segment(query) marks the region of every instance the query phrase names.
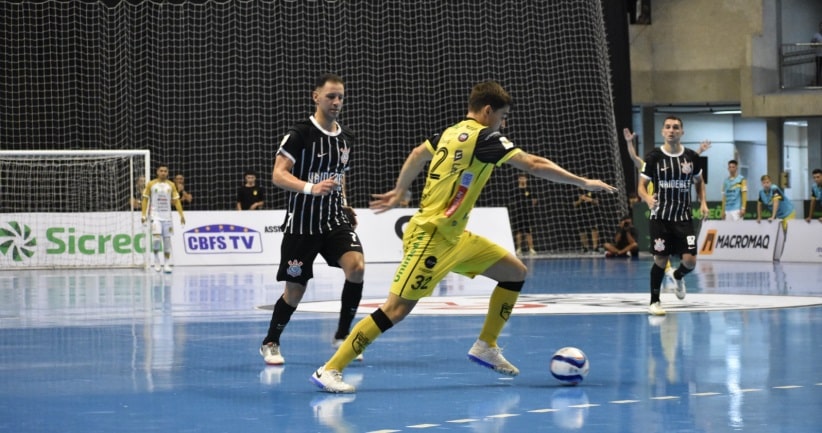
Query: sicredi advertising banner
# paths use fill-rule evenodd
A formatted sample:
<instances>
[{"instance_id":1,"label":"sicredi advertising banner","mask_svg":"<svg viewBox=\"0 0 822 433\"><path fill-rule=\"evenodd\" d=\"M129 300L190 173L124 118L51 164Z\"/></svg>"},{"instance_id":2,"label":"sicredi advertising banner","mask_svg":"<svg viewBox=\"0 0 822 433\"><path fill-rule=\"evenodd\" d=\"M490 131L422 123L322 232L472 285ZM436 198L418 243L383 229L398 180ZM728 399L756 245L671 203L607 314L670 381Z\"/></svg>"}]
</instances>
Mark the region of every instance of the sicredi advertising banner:
<instances>
[{"instance_id":1,"label":"sicredi advertising banner","mask_svg":"<svg viewBox=\"0 0 822 433\"><path fill-rule=\"evenodd\" d=\"M759 223L755 221L740 221L706 220L702 224L699 234L697 246L699 260L770 261L779 258L774 255L781 250L782 232L780 221L763 221Z\"/></svg>"},{"instance_id":2,"label":"sicredi advertising banner","mask_svg":"<svg viewBox=\"0 0 822 433\"><path fill-rule=\"evenodd\" d=\"M783 262L803 262L822 263L822 222L815 220L807 222L803 219L795 219L788 222L786 235L785 246L780 259Z\"/></svg>"},{"instance_id":3,"label":"sicredi advertising banner","mask_svg":"<svg viewBox=\"0 0 822 433\"><path fill-rule=\"evenodd\" d=\"M142 266L146 256L147 227L141 224L139 211L64 214L50 213L0 214L0 266L4 268L53 267ZM280 260L281 226L285 216L285 210L263 210L259 211L185 211L186 224L181 226L177 213L174 214L174 233L172 237L172 261L176 266L231 265L277 265ZM362 242L367 262L400 262L402 254L401 232L417 209L394 209L379 215L368 209L356 209L359 225L356 231ZM506 208L477 208L472 213L467 229L491 239L511 251L515 249Z\"/></svg>"},{"instance_id":4,"label":"sicredi advertising banner","mask_svg":"<svg viewBox=\"0 0 822 433\"><path fill-rule=\"evenodd\" d=\"M98 266L121 267L142 265L145 251L145 236L138 212L108 212L104 213L91 212L70 214L52 213L0 213L0 269L36 267L40 268L59 267L93 267Z\"/></svg>"}]
</instances>

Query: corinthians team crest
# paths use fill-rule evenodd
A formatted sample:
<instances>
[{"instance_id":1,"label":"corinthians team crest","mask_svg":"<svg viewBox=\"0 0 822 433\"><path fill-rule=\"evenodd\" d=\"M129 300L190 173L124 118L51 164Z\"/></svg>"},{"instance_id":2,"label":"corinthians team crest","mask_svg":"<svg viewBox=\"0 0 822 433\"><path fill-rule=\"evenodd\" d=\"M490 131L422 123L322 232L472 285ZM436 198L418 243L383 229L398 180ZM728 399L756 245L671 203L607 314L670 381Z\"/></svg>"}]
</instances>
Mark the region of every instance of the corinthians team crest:
<instances>
[{"instance_id":1,"label":"corinthians team crest","mask_svg":"<svg viewBox=\"0 0 822 433\"><path fill-rule=\"evenodd\" d=\"M692 162L686 161L684 161L680 163L681 168L681 172L684 174L690 174L693 170L693 166Z\"/></svg>"},{"instance_id":2,"label":"corinthians team crest","mask_svg":"<svg viewBox=\"0 0 822 433\"><path fill-rule=\"evenodd\" d=\"M342 164L347 164L348 160L349 160L350 148L346 147L344 147L340 149L340 159Z\"/></svg>"},{"instance_id":3,"label":"corinthians team crest","mask_svg":"<svg viewBox=\"0 0 822 433\"><path fill-rule=\"evenodd\" d=\"M298 277L302 274L302 270L303 262L296 260L288 260L288 267L286 272L289 276L294 277Z\"/></svg>"}]
</instances>

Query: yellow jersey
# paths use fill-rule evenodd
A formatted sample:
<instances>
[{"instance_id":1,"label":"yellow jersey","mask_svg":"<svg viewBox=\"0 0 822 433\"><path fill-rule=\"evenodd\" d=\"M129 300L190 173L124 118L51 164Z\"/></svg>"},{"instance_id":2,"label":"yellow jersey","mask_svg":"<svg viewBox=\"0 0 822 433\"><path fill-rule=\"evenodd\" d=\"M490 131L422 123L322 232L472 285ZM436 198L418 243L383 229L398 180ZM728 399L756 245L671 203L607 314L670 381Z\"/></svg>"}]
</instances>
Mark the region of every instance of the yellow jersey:
<instances>
[{"instance_id":1,"label":"yellow jersey","mask_svg":"<svg viewBox=\"0 0 822 433\"><path fill-rule=\"evenodd\" d=\"M500 166L522 150L518 148L498 131L493 131L475 120L468 118L448 128L424 143L433 156L428 169L419 210L410 221L432 234L436 232L447 240L455 242L464 231L471 211L495 167Z\"/></svg>"}]
</instances>

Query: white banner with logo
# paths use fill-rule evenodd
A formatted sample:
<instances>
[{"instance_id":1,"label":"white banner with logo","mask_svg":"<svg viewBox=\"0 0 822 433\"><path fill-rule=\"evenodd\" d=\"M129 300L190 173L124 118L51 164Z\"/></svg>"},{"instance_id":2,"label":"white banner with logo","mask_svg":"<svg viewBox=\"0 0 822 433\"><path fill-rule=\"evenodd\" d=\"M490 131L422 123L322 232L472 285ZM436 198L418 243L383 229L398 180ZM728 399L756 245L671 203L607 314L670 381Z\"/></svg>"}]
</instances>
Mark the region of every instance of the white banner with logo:
<instances>
[{"instance_id":1,"label":"white banner with logo","mask_svg":"<svg viewBox=\"0 0 822 433\"><path fill-rule=\"evenodd\" d=\"M144 265L146 243L145 226L141 225L139 212L61 213L28 213L0 214L0 268L14 268L140 266ZM230 265L274 265L280 262L280 245L282 238L279 228L284 220L285 210L262 210L258 211L190 211L185 213L187 225L181 226L178 216L174 213L174 234L172 238L172 260L177 266ZM400 262L402 252L401 235L406 223L417 209L396 209L377 215L368 209L357 209L359 224L357 233L363 243L366 261L376 263ZM467 229L491 239L510 251L515 250L506 208L477 208L472 213Z\"/></svg>"},{"instance_id":2,"label":"white banner with logo","mask_svg":"<svg viewBox=\"0 0 822 433\"><path fill-rule=\"evenodd\" d=\"M698 260L766 261L771 261L779 259L778 255L781 250L780 244L783 235L780 221L763 221L759 224L755 221L740 221L706 220L702 224L698 238Z\"/></svg>"},{"instance_id":3,"label":"white banner with logo","mask_svg":"<svg viewBox=\"0 0 822 433\"><path fill-rule=\"evenodd\" d=\"M280 263L280 245L283 234L278 230L285 218L285 211L273 210L239 212L235 211L186 212L187 225L174 238L174 252L176 265L231 265L262 264L271 265ZM357 233L362 243L366 262L379 263L398 263L402 257L402 233L407 222L417 209L391 209L379 215L368 209L355 209L358 221ZM514 245L506 208L476 208L471 215L467 229L487 237L513 252ZM322 263L323 259L320 255L317 260Z\"/></svg>"},{"instance_id":4,"label":"white banner with logo","mask_svg":"<svg viewBox=\"0 0 822 433\"><path fill-rule=\"evenodd\" d=\"M139 212L90 212L69 214L53 213L0 213L0 269L19 268L94 267L99 266L121 267L142 265L145 251L145 238Z\"/></svg>"},{"instance_id":5,"label":"white banner with logo","mask_svg":"<svg viewBox=\"0 0 822 433\"><path fill-rule=\"evenodd\" d=\"M781 258L781 262L805 262L822 263L822 223L817 220L807 222L803 219L795 219L788 221L786 237L785 243Z\"/></svg>"}]
</instances>

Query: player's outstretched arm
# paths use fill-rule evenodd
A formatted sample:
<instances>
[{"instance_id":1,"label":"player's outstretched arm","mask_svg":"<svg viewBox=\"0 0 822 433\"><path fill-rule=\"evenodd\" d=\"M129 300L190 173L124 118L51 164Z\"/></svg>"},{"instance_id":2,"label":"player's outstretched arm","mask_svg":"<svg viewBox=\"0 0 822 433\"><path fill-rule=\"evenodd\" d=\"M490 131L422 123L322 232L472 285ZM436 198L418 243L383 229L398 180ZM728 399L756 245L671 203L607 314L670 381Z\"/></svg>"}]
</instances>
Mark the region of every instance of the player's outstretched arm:
<instances>
[{"instance_id":1,"label":"player's outstretched arm","mask_svg":"<svg viewBox=\"0 0 822 433\"><path fill-rule=\"evenodd\" d=\"M555 182L575 185L589 191L603 191L611 193L616 192L616 188L596 179L589 179L581 177L569 172L550 160L549 159L522 151L518 153L506 162L515 167L532 175Z\"/></svg>"},{"instance_id":2,"label":"player's outstretched arm","mask_svg":"<svg viewBox=\"0 0 822 433\"><path fill-rule=\"evenodd\" d=\"M395 207L401 202L404 195L414 180L424 168L427 162L431 160L433 156L428 149L427 141L414 148L405 161L396 182L394 189L381 194L372 194L373 199L369 204L370 209L374 210L378 214L384 212Z\"/></svg>"}]
</instances>

